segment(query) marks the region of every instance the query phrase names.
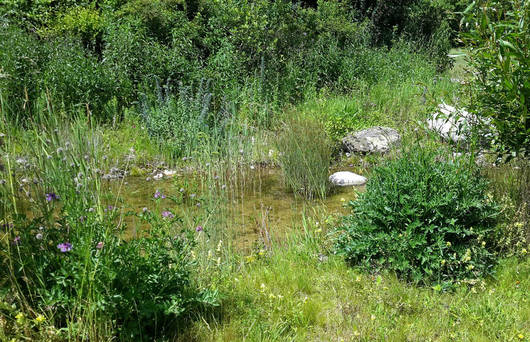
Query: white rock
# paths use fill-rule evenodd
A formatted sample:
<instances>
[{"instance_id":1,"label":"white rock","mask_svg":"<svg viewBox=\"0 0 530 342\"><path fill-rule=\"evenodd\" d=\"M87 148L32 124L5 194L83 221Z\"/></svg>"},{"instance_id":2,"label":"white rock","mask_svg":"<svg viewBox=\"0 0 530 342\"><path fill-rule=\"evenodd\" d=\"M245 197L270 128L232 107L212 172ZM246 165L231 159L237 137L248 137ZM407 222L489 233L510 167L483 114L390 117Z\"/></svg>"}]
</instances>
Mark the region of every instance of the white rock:
<instances>
[{"instance_id":1,"label":"white rock","mask_svg":"<svg viewBox=\"0 0 530 342\"><path fill-rule=\"evenodd\" d=\"M346 171L341 171L332 174L329 178L329 180L333 185L338 186L346 186L363 185L367 182L367 178L359 175L352 172Z\"/></svg>"},{"instance_id":2,"label":"white rock","mask_svg":"<svg viewBox=\"0 0 530 342\"><path fill-rule=\"evenodd\" d=\"M170 177L174 176L177 172L176 170L164 170L163 173L165 176Z\"/></svg>"},{"instance_id":3,"label":"white rock","mask_svg":"<svg viewBox=\"0 0 530 342\"><path fill-rule=\"evenodd\" d=\"M471 126L477 120L469 113L462 109L457 109L454 107L443 103L438 105L439 110L431 118L427 120L427 127L431 130L436 132L444 139L459 142L466 140L469 134Z\"/></svg>"}]
</instances>

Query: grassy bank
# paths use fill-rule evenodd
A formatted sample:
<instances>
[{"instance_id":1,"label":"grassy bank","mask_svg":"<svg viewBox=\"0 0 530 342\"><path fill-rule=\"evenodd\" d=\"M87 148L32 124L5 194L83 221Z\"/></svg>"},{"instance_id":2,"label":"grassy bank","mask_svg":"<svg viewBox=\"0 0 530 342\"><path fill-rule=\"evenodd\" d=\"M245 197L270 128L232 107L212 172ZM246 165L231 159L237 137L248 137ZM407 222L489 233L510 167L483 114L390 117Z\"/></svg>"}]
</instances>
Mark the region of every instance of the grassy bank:
<instances>
[{"instance_id":1,"label":"grassy bank","mask_svg":"<svg viewBox=\"0 0 530 342\"><path fill-rule=\"evenodd\" d=\"M462 286L449 293L443 293L431 288L419 288L399 280L391 274L381 273L368 274L350 267L339 257L327 254L321 246L327 239L321 229L313 226L304 234L291 235L285 245L276 247L271 251L253 261L241 261L231 266L230 271L222 270L219 285L220 292L224 294L219 312L202 316L180 340L215 341L232 341L236 340L257 341L433 341L521 341L528 339L530 314L528 300L530 264L529 258L505 260L498 266L495 277L469 286Z\"/></svg>"}]
</instances>

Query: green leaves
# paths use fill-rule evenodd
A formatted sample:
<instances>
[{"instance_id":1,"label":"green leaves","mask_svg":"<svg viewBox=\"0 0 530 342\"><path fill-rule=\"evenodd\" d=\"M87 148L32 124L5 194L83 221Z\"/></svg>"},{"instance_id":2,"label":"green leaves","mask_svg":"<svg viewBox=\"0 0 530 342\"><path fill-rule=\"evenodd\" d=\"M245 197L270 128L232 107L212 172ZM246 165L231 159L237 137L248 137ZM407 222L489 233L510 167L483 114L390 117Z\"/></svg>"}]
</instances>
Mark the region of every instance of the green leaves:
<instances>
[{"instance_id":1,"label":"green leaves","mask_svg":"<svg viewBox=\"0 0 530 342\"><path fill-rule=\"evenodd\" d=\"M530 31L528 25L530 18L530 3L526 1L516 1L482 0L476 2L476 6L468 9L465 13L464 21L472 28L469 33L463 35L464 42L470 47L471 55L471 64L476 71L474 82L472 82L473 92L472 110L478 115L491 119L491 124L486 129L493 132L489 139L493 146L500 154L519 155L525 157L530 156L530 115L528 109L528 103L530 99L530 54L528 47L530 43Z\"/></svg>"},{"instance_id":2,"label":"green leaves","mask_svg":"<svg viewBox=\"0 0 530 342\"><path fill-rule=\"evenodd\" d=\"M494 225L498 210L497 206L486 198L487 183L478 173L473 161L462 157L456 158L421 150L406 152L401 156L375 168L364 193L351 206L354 214L345 217L336 246L337 251L342 254L352 263L375 269L386 268L393 270L406 279L424 283L451 283L468 278L478 278L488 273L494 261L490 252L480 243Z\"/></svg>"}]
</instances>

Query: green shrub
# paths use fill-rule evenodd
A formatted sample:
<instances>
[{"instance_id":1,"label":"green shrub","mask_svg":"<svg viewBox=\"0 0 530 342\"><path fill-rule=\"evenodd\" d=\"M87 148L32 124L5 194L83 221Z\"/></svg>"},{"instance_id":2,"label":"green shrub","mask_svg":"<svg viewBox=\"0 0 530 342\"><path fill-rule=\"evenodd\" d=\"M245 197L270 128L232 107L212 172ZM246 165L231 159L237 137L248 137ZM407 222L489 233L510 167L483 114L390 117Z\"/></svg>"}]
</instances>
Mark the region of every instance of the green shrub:
<instances>
[{"instance_id":1,"label":"green shrub","mask_svg":"<svg viewBox=\"0 0 530 342\"><path fill-rule=\"evenodd\" d=\"M42 68L46 61L47 52L44 46L34 37L26 33L17 27L0 25L0 40L2 43L0 50L0 89L6 110L14 116L23 120L31 115L33 106L41 91L42 79Z\"/></svg>"},{"instance_id":2,"label":"green shrub","mask_svg":"<svg viewBox=\"0 0 530 342\"><path fill-rule=\"evenodd\" d=\"M482 0L474 2L467 10L466 24L470 26L468 34L464 35L464 40L470 49L470 62L474 69L474 82L470 82L473 89L473 106L471 110L481 117L490 119L495 134L491 135L493 145L499 152L530 157L530 113L528 109L530 98L530 55L528 47L530 43L530 2L521 0L513 1Z\"/></svg>"},{"instance_id":3,"label":"green shrub","mask_svg":"<svg viewBox=\"0 0 530 342\"><path fill-rule=\"evenodd\" d=\"M64 42L53 44L50 48L50 59L45 68L43 74L44 83L51 93L54 100L58 105L62 105L67 110L71 110L76 107L89 108L95 117L104 120L112 119L103 117L105 105L111 101L116 94L117 82L108 68L103 64L99 63L96 57L86 53L77 43Z\"/></svg>"},{"instance_id":4,"label":"green shrub","mask_svg":"<svg viewBox=\"0 0 530 342\"><path fill-rule=\"evenodd\" d=\"M493 247L487 240L489 234L493 231L499 207L486 196L487 182L480 176L474 163L468 158L451 158L446 155L418 149L390 160L375 168L368 182L366 190L355 202L350 202L353 214L345 217L337 243L337 251L345 256L351 263L374 269L388 268L404 279L425 283L442 283L449 284L459 280L478 278L489 274L495 261L492 253Z\"/></svg>"},{"instance_id":5,"label":"green shrub","mask_svg":"<svg viewBox=\"0 0 530 342\"><path fill-rule=\"evenodd\" d=\"M279 134L276 144L279 154L279 161L287 187L296 194L309 198L324 198L329 190L328 171L331 161L331 157L332 147L329 139L322 124L311 118L296 118L288 120Z\"/></svg>"}]
</instances>

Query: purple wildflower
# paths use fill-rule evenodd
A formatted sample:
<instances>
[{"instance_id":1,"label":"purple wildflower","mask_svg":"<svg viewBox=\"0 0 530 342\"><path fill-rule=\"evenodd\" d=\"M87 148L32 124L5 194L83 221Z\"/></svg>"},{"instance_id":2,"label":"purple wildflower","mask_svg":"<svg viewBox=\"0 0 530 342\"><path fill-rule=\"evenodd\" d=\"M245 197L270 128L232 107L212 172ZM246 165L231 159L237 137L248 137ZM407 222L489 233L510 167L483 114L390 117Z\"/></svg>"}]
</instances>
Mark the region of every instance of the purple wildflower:
<instances>
[{"instance_id":1,"label":"purple wildflower","mask_svg":"<svg viewBox=\"0 0 530 342\"><path fill-rule=\"evenodd\" d=\"M14 243L15 245L19 243L21 239L21 238L20 236L16 236L13 241L13 245Z\"/></svg>"},{"instance_id":2,"label":"purple wildflower","mask_svg":"<svg viewBox=\"0 0 530 342\"><path fill-rule=\"evenodd\" d=\"M57 245L57 248L61 250L60 251L64 253L72 250L72 244L68 242L64 242Z\"/></svg>"},{"instance_id":3,"label":"purple wildflower","mask_svg":"<svg viewBox=\"0 0 530 342\"><path fill-rule=\"evenodd\" d=\"M49 193L45 193L46 199L48 202L55 200L57 200L59 197L53 192Z\"/></svg>"},{"instance_id":4,"label":"purple wildflower","mask_svg":"<svg viewBox=\"0 0 530 342\"><path fill-rule=\"evenodd\" d=\"M203 231L203 227L199 225L199 226L196 227L196 232L199 232Z\"/></svg>"},{"instance_id":5,"label":"purple wildflower","mask_svg":"<svg viewBox=\"0 0 530 342\"><path fill-rule=\"evenodd\" d=\"M5 230L13 228L15 226L11 223L5 223L1 225L0 226L1 229L7 229Z\"/></svg>"},{"instance_id":6,"label":"purple wildflower","mask_svg":"<svg viewBox=\"0 0 530 342\"><path fill-rule=\"evenodd\" d=\"M174 214L169 211L163 211L162 213L162 217L167 218L174 218Z\"/></svg>"},{"instance_id":7,"label":"purple wildflower","mask_svg":"<svg viewBox=\"0 0 530 342\"><path fill-rule=\"evenodd\" d=\"M102 249L104 246L104 242L101 241L97 243L96 248L98 249Z\"/></svg>"},{"instance_id":8,"label":"purple wildflower","mask_svg":"<svg viewBox=\"0 0 530 342\"><path fill-rule=\"evenodd\" d=\"M160 198L163 199L167 197L158 190L157 189L154 195L155 200L156 199Z\"/></svg>"}]
</instances>

